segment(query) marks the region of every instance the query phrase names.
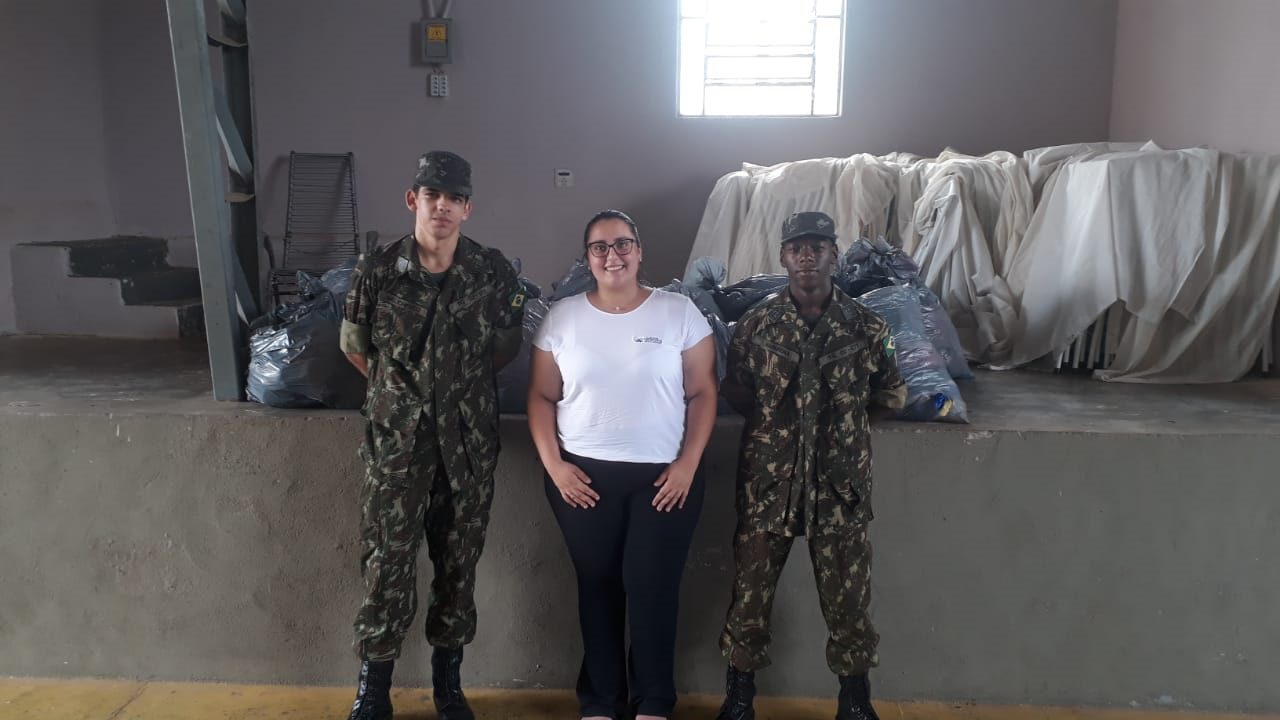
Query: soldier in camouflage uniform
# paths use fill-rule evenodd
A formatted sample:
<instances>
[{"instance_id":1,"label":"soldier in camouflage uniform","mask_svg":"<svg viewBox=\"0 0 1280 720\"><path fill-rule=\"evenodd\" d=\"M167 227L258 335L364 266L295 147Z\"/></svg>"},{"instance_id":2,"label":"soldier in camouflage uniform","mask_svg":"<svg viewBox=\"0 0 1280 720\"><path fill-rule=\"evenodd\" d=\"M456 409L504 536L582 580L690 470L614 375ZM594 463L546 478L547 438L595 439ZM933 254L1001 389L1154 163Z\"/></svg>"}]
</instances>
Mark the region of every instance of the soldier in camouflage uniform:
<instances>
[{"instance_id":1,"label":"soldier in camouflage uniform","mask_svg":"<svg viewBox=\"0 0 1280 720\"><path fill-rule=\"evenodd\" d=\"M889 328L882 319L832 285L831 276L837 256L833 221L821 212L791 214L783 224L780 260L788 272L789 286L751 309L739 322L729 352L723 394L746 419L740 455L737 506L739 519L734 541L736 571L732 599L720 644L729 661L726 699L718 717L727 720L753 719L754 671L769 665L770 617L776 585L795 537L806 536L816 578L821 607L829 632L825 658L840 682L838 720L875 720L866 672L877 664L877 636L869 617L871 548L866 535L871 518L871 449L867 408L872 401L893 409L904 405L907 390L897 368Z\"/></svg>"},{"instance_id":2,"label":"soldier in camouflage uniform","mask_svg":"<svg viewBox=\"0 0 1280 720\"><path fill-rule=\"evenodd\" d=\"M473 716L460 687L461 648L475 637L475 575L489 516L499 444L495 372L519 351L524 296L512 267L499 251L481 246L460 233L460 225L471 213L470 165L454 153L435 151L424 154L405 204L415 215L415 232L362 257L356 267L343 315L341 348L370 381L364 411L368 421L361 456L367 467L362 489L361 560L368 593L355 621L356 650L364 662L351 720L386 720L391 717L390 688L393 666L417 608L416 567L419 545L425 537L434 572L425 629L432 650L432 675L437 712L442 720L469 720Z\"/></svg>"}]
</instances>

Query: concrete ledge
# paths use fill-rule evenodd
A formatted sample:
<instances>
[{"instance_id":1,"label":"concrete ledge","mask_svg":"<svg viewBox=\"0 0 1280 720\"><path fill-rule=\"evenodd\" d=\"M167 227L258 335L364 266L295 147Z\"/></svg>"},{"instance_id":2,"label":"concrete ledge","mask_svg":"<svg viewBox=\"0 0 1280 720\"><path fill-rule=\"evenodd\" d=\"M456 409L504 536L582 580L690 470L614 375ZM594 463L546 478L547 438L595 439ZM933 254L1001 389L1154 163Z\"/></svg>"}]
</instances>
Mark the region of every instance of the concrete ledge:
<instances>
[{"instance_id":1,"label":"concrete ledge","mask_svg":"<svg viewBox=\"0 0 1280 720\"><path fill-rule=\"evenodd\" d=\"M1280 542L1280 487L1275 482L1280 442L1269 432L1197 435L984 431L892 424L876 430L875 618L883 639L875 689L881 698L1011 704L1176 708L1259 712L1280 710L1279 566L1271 555ZM356 662L349 650L351 620L361 595L356 546L359 415L336 412L295 413L223 403L211 412L41 412L37 407L0 415L0 674L350 685ZM463 672L471 687L572 688L579 658L574 581L522 418L503 418L504 445L491 530L479 578L480 631ZM719 693L725 665L715 645L730 588L733 477L739 420L720 423L706 456L708 496L686 575L677 672L683 692ZM762 694L829 697L835 687L822 659L825 634L803 543L798 543L781 583L775 610L774 666L759 675ZM427 668L419 621L397 675L404 684L424 684Z\"/></svg>"}]
</instances>

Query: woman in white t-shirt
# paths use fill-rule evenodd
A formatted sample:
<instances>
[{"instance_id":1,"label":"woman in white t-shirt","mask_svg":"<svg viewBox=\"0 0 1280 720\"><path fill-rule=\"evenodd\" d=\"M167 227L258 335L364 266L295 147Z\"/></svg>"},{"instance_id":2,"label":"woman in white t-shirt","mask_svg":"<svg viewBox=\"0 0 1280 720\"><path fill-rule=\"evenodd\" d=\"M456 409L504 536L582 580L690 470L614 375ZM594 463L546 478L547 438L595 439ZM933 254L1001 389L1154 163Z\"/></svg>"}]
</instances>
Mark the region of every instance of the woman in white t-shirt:
<instances>
[{"instance_id":1,"label":"woman in white t-shirt","mask_svg":"<svg viewBox=\"0 0 1280 720\"><path fill-rule=\"evenodd\" d=\"M714 372L715 353L709 325L687 296L641 286L637 277L643 254L634 222L622 212L606 209L592 218L584 233L584 249L597 289L559 301L550 310L534 339L528 412L531 433L545 470L546 490L575 566L584 656L577 687L583 719L618 718L635 711L637 720L667 718L676 702L673 666L680 579L702 502L703 482L697 469L715 420L717 390ZM624 629L629 618L631 649L625 648Z\"/></svg>"}]
</instances>

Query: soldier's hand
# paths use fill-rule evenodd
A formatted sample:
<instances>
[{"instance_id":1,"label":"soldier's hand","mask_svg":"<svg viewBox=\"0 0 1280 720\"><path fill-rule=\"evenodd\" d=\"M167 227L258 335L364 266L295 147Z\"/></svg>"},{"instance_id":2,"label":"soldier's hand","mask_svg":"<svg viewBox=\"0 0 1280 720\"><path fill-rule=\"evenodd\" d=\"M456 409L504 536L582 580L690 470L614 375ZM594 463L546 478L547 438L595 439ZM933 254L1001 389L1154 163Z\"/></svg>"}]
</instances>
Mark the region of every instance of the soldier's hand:
<instances>
[{"instance_id":1,"label":"soldier's hand","mask_svg":"<svg viewBox=\"0 0 1280 720\"><path fill-rule=\"evenodd\" d=\"M693 481L696 466L688 467L678 460L665 469L653 485L660 488L651 504L660 512L668 512L673 509L679 509L683 508Z\"/></svg>"},{"instance_id":2,"label":"soldier's hand","mask_svg":"<svg viewBox=\"0 0 1280 720\"><path fill-rule=\"evenodd\" d=\"M571 463L562 461L553 468L548 469L548 473L565 502L575 507L587 508L594 507L599 498L598 494L589 487L591 481L584 471Z\"/></svg>"}]
</instances>

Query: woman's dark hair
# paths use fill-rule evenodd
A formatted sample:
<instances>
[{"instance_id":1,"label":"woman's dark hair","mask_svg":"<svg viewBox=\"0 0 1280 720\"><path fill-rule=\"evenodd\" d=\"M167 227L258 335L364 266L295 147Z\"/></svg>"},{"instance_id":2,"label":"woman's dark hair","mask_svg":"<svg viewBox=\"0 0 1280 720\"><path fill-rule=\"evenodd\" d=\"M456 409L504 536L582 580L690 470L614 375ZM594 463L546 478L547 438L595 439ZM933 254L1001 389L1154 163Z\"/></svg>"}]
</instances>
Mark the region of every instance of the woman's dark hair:
<instances>
[{"instance_id":1,"label":"woman's dark hair","mask_svg":"<svg viewBox=\"0 0 1280 720\"><path fill-rule=\"evenodd\" d=\"M601 221L614 219L623 221L630 229L638 246L640 241L637 225L629 215L619 210L613 209L606 209L598 212L588 221L584 230L583 239L583 246L585 251L589 238L590 232L594 225Z\"/></svg>"}]
</instances>

